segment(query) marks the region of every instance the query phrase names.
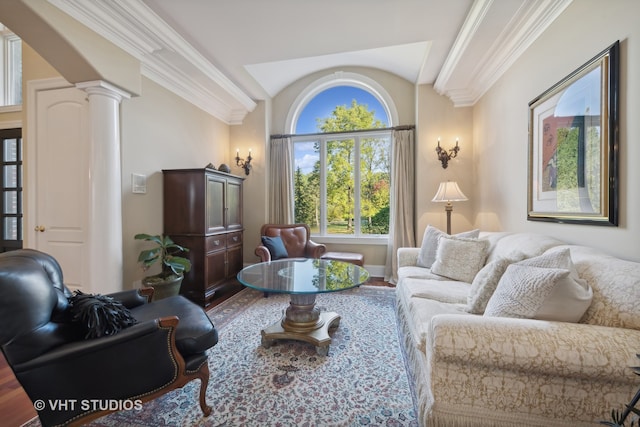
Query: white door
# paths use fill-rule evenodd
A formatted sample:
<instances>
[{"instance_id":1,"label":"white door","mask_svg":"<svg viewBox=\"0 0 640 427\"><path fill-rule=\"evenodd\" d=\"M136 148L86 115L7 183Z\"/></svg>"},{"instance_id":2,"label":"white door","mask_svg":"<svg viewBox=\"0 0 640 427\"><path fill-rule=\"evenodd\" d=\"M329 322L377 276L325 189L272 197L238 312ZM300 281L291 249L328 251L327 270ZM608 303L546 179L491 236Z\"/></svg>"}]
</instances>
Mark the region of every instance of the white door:
<instances>
[{"instance_id":1,"label":"white door","mask_svg":"<svg viewBox=\"0 0 640 427\"><path fill-rule=\"evenodd\" d=\"M35 215L29 222L33 227L34 247L51 255L58 260L63 270L65 283L72 289L81 289L85 292L89 292L87 269L88 261L88 221L89 169L88 165L89 151L89 106L86 93L74 87L57 89L37 90L35 94L36 107L35 116L29 120L35 120L35 135L29 137L29 142L35 145L29 152L34 158L27 159L30 168L35 165L35 170L29 172L31 179L28 190L35 192L35 197L29 198L35 202L35 207L28 210Z\"/></svg>"}]
</instances>

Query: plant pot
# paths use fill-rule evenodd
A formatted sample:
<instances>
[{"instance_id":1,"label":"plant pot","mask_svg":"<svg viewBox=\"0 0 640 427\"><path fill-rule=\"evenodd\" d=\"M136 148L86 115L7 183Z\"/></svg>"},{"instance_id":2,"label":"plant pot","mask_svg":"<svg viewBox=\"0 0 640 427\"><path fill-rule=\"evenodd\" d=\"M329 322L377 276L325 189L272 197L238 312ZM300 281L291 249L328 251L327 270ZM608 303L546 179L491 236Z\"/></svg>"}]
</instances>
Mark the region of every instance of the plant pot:
<instances>
[{"instance_id":1,"label":"plant pot","mask_svg":"<svg viewBox=\"0 0 640 427\"><path fill-rule=\"evenodd\" d=\"M154 287L154 292L152 301L155 301L179 294L180 289L183 278L183 276L172 276L166 279L162 279L156 276L151 276L143 279L142 284L145 286Z\"/></svg>"}]
</instances>

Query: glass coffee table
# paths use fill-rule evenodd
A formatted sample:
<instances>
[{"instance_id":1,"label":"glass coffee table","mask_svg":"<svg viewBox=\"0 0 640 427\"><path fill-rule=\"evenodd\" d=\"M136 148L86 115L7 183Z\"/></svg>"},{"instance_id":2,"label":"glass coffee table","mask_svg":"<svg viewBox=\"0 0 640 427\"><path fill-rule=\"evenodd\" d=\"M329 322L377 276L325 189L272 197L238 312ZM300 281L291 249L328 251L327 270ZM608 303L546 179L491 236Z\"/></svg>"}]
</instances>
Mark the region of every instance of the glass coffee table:
<instances>
[{"instance_id":1,"label":"glass coffee table","mask_svg":"<svg viewBox=\"0 0 640 427\"><path fill-rule=\"evenodd\" d=\"M342 291L356 287L367 281L369 277L367 270L357 265L340 261L313 259L286 259L255 264L245 268L238 273L237 278L245 286L267 293L284 293L290 295L290 303L280 321L262 330L262 346L268 349L275 340L288 339L304 341L315 345L318 354L324 356L328 354L331 338L328 331L339 327L340 315L334 312L321 312L315 304L317 294Z\"/></svg>"}]
</instances>

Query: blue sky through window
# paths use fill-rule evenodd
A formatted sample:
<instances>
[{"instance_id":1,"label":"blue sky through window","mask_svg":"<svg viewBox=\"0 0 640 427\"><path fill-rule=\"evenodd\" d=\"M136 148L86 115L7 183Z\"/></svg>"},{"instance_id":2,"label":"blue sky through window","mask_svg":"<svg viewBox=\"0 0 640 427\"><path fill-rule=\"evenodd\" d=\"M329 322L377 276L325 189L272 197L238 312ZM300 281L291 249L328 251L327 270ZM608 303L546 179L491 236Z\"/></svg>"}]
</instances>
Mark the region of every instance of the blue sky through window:
<instances>
[{"instance_id":1,"label":"blue sky through window","mask_svg":"<svg viewBox=\"0 0 640 427\"><path fill-rule=\"evenodd\" d=\"M375 111L375 118L379 120L387 126L389 125L389 121L385 109L375 96L364 90L356 87L348 86L338 86L327 89L315 96L305 107L297 120L295 132L297 134L319 133L316 118L324 118L329 117L336 106L341 105L350 106L353 98L360 104L367 105L368 109Z\"/></svg>"}]
</instances>

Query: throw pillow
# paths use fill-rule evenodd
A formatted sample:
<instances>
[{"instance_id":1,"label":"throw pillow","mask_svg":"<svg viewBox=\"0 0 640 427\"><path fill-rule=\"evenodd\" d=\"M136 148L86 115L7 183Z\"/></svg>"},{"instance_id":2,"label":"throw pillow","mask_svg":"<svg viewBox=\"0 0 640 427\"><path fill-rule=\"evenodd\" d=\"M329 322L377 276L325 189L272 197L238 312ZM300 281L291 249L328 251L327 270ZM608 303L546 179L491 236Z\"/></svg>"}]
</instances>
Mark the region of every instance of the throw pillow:
<instances>
[{"instance_id":1,"label":"throw pillow","mask_svg":"<svg viewBox=\"0 0 640 427\"><path fill-rule=\"evenodd\" d=\"M500 258L485 265L475 276L471 285L467 299L466 311L473 314L483 314L486 308L488 302L492 296L502 276L512 261L504 258Z\"/></svg>"},{"instance_id":2,"label":"throw pillow","mask_svg":"<svg viewBox=\"0 0 640 427\"><path fill-rule=\"evenodd\" d=\"M76 290L73 295L69 298L69 308L72 322L77 322L83 329L85 335L85 339L97 338L108 335L115 335L121 330L137 323L137 321L126 307L120 302L109 296L86 294L80 291Z\"/></svg>"},{"instance_id":3,"label":"throw pillow","mask_svg":"<svg viewBox=\"0 0 640 427\"><path fill-rule=\"evenodd\" d=\"M549 268L559 268L569 270L569 275L561 280L554 289L553 293L545 300L535 317L536 319L561 321L568 322L579 322L584 314L590 306L593 296L593 291L586 281L580 278L576 269L572 261L569 248L565 248L558 250L553 250L537 257L531 258L522 261L518 264Z\"/></svg>"},{"instance_id":4,"label":"throw pillow","mask_svg":"<svg viewBox=\"0 0 640 427\"><path fill-rule=\"evenodd\" d=\"M288 257L288 253L280 236L271 237L269 236L262 236L261 239L264 246L269 250L272 260L276 260Z\"/></svg>"},{"instance_id":5,"label":"throw pillow","mask_svg":"<svg viewBox=\"0 0 640 427\"><path fill-rule=\"evenodd\" d=\"M593 297L593 291L586 281L580 278L571 259L569 247L558 250L554 250L539 256L518 262L515 266L534 269L559 270L567 271L567 274L560 277L551 284L551 290L549 294L544 296L538 293L537 289L531 288L532 295L541 299L535 312L531 318L546 320L568 322L579 322L589 307ZM512 285L517 287L526 286L526 283ZM500 292L509 292L507 287ZM501 278L498 289L503 285ZM489 309L490 299L485 315ZM514 317L524 317L522 316L510 316Z\"/></svg>"},{"instance_id":6,"label":"throw pillow","mask_svg":"<svg viewBox=\"0 0 640 427\"><path fill-rule=\"evenodd\" d=\"M464 282L471 283L476 275L483 266L486 259L489 242L485 240L472 239L461 237L444 235L440 236L436 255L436 259L431 268L431 273Z\"/></svg>"},{"instance_id":7,"label":"throw pillow","mask_svg":"<svg viewBox=\"0 0 640 427\"><path fill-rule=\"evenodd\" d=\"M508 266L486 308L484 315L498 317L529 318L535 318L548 296L552 294L559 281L569 275L569 270L564 269L536 267L516 264Z\"/></svg>"},{"instance_id":8,"label":"throw pillow","mask_svg":"<svg viewBox=\"0 0 640 427\"><path fill-rule=\"evenodd\" d=\"M449 236L446 233L430 225L428 225L424 233L420 251L416 265L420 267L430 268L435 261L439 237L444 236ZM478 238L479 234L479 229L469 231L456 234L455 237L474 238Z\"/></svg>"}]
</instances>

